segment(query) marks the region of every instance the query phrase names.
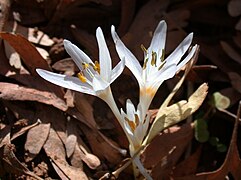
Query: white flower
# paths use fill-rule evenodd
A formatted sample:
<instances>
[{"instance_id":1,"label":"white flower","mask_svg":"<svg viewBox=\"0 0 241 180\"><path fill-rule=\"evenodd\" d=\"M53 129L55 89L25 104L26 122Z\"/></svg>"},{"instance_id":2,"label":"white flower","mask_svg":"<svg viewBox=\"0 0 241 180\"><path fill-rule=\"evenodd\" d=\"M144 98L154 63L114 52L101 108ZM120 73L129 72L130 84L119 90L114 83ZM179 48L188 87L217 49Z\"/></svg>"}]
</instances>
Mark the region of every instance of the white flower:
<instances>
[{"instance_id":1,"label":"white flower","mask_svg":"<svg viewBox=\"0 0 241 180\"><path fill-rule=\"evenodd\" d=\"M138 104L137 108L136 110L132 102L128 99L126 103L126 113L125 113L122 108L121 111L122 121L124 125L124 130L129 138L130 144L130 149L136 150L140 147L145 136L148 128L150 117L148 114L147 117L145 111L144 113L141 104Z\"/></svg>"},{"instance_id":2,"label":"white flower","mask_svg":"<svg viewBox=\"0 0 241 180\"><path fill-rule=\"evenodd\" d=\"M193 36L193 33L190 33L179 45L166 59L164 57L167 26L165 21L160 21L155 31L149 48L147 50L143 45L142 47L144 54L144 64L142 68L140 64L136 58L124 44L120 39L115 31L115 27L112 25L112 36L115 42L117 52L121 59L125 58L126 65L132 72L136 78L138 82L140 89L140 103L142 104L143 108L147 110L156 92L160 86L164 81L173 77L193 56L196 50L197 46L196 44L182 61L181 60L183 56L187 51L191 44Z\"/></svg>"},{"instance_id":3,"label":"white flower","mask_svg":"<svg viewBox=\"0 0 241 180\"><path fill-rule=\"evenodd\" d=\"M109 93L110 88L108 88L113 81L120 75L123 70L125 65L124 60L121 60L117 66L113 70L112 67L111 58L101 28L97 28L96 33L97 40L99 49L99 62L96 61L94 62L81 50L76 46L69 41L64 39L64 46L69 55L70 55L80 70L80 73L78 73L78 77L73 77L59 74L40 69L36 70L39 75L46 80L54 84L73 90L88 94L97 96L105 100L105 95Z\"/></svg>"}]
</instances>

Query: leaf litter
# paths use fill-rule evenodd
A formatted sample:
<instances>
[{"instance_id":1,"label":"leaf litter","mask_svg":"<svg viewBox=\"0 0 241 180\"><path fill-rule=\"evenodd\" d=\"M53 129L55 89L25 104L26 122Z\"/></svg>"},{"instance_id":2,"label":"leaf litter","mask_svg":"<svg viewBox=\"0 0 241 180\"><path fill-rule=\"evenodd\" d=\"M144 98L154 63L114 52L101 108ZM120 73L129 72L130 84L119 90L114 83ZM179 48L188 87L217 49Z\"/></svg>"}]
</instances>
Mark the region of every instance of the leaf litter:
<instances>
[{"instance_id":1,"label":"leaf litter","mask_svg":"<svg viewBox=\"0 0 241 180\"><path fill-rule=\"evenodd\" d=\"M147 47L151 39L154 28L159 21L165 19L168 25L168 30L166 54L169 54L188 33L194 32L194 42L200 45L200 49L193 64L185 78L181 88L165 101L177 81L183 77L183 71L179 72L176 77L163 84L159 90L151 106L152 118L152 129L145 148L140 151L142 162L154 179L223 179L227 178L240 179L240 160L239 151L240 143L237 139L239 135L241 90L240 53L241 43L239 22L240 14L236 5L237 1L221 2L216 0L199 2L187 1L165 1L161 0L141 1L88 1L15 1L11 3L4 1L0 2L2 8L0 24L0 58L0 153L1 158L0 178L5 179L13 178L18 179L105 179L115 176L119 179L133 179L133 175L128 166L130 161L127 150L128 146L126 138L111 111L98 99L58 87L40 78L36 73L35 69L40 68L69 75L74 75L79 72L63 48L63 39L68 39L74 42L89 55L94 59L98 60L98 49L94 35L96 27L101 26L106 36L114 66L119 61L114 45L110 36L110 25L114 24L123 41L140 60L142 60L141 44ZM125 100L129 98L138 103L138 96L134 91L138 86L129 70L125 69L123 75L119 77L113 85L114 93L119 108L124 107ZM195 139L196 133L194 121L187 121L190 117L194 120L201 118L207 126L204 131L227 147L226 151L220 152L208 141L200 142ZM216 99L216 105L210 104L214 94ZM187 94L188 88L193 90ZM9 16L13 11L15 16Z\"/></svg>"}]
</instances>

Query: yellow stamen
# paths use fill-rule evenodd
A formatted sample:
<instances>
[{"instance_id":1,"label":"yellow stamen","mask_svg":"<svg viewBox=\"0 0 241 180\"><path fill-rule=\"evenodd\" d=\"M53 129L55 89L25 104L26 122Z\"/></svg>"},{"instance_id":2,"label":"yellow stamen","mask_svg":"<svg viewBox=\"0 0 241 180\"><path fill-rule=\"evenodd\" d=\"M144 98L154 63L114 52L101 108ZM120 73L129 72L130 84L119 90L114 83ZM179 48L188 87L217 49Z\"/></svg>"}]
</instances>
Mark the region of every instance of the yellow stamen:
<instances>
[{"instance_id":1,"label":"yellow stamen","mask_svg":"<svg viewBox=\"0 0 241 180\"><path fill-rule=\"evenodd\" d=\"M160 66L158 69L158 70L162 69L166 62L165 60Z\"/></svg>"},{"instance_id":2,"label":"yellow stamen","mask_svg":"<svg viewBox=\"0 0 241 180\"><path fill-rule=\"evenodd\" d=\"M147 58L144 60L143 69L146 69L147 64L148 60L148 58Z\"/></svg>"},{"instance_id":3,"label":"yellow stamen","mask_svg":"<svg viewBox=\"0 0 241 180\"><path fill-rule=\"evenodd\" d=\"M157 54L156 52L152 52L152 56L151 65L154 66L155 65L156 67Z\"/></svg>"},{"instance_id":4,"label":"yellow stamen","mask_svg":"<svg viewBox=\"0 0 241 180\"><path fill-rule=\"evenodd\" d=\"M165 51L166 50L162 49L162 56L160 58L161 62L163 62L165 57Z\"/></svg>"},{"instance_id":5,"label":"yellow stamen","mask_svg":"<svg viewBox=\"0 0 241 180\"><path fill-rule=\"evenodd\" d=\"M89 68L89 64L86 63L82 63L83 69L85 69Z\"/></svg>"},{"instance_id":6,"label":"yellow stamen","mask_svg":"<svg viewBox=\"0 0 241 180\"><path fill-rule=\"evenodd\" d=\"M141 44L141 48L144 53L147 54L148 53L146 48L145 48L143 44Z\"/></svg>"},{"instance_id":7,"label":"yellow stamen","mask_svg":"<svg viewBox=\"0 0 241 180\"><path fill-rule=\"evenodd\" d=\"M140 121L139 122L139 118L137 114L135 114L135 122L136 128L138 126Z\"/></svg>"},{"instance_id":8,"label":"yellow stamen","mask_svg":"<svg viewBox=\"0 0 241 180\"><path fill-rule=\"evenodd\" d=\"M133 133L136 128L136 126L134 122L129 120L127 117L124 117L124 118L128 123Z\"/></svg>"},{"instance_id":9,"label":"yellow stamen","mask_svg":"<svg viewBox=\"0 0 241 180\"><path fill-rule=\"evenodd\" d=\"M86 78L82 72L79 72L77 75L81 82L85 83L87 80Z\"/></svg>"},{"instance_id":10,"label":"yellow stamen","mask_svg":"<svg viewBox=\"0 0 241 180\"><path fill-rule=\"evenodd\" d=\"M94 70L98 72L100 75L100 66L98 61L95 61Z\"/></svg>"}]
</instances>

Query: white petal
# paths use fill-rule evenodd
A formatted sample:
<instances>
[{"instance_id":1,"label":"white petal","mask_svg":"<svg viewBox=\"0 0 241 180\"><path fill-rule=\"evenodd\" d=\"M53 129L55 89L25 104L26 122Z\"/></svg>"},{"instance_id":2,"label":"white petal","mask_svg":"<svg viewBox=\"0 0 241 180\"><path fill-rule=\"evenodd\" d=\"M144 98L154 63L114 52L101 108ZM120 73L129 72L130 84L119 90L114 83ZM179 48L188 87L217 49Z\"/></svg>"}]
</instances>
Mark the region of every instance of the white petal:
<instances>
[{"instance_id":1,"label":"white petal","mask_svg":"<svg viewBox=\"0 0 241 180\"><path fill-rule=\"evenodd\" d=\"M125 66L125 60L121 60L114 68L111 72L111 79L110 83L112 83L118 76L119 78L119 76L122 72Z\"/></svg>"},{"instance_id":2,"label":"white petal","mask_svg":"<svg viewBox=\"0 0 241 180\"><path fill-rule=\"evenodd\" d=\"M195 45L189 53L185 58L185 59L178 64L176 72L177 71L179 71L190 59L191 61L191 59L193 56L197 48L197 45Z\"/></svg>"},{"instance_id":3,"label":"white petal","mask_svg":"<svg viewBox=\"0 0 241 180\"><path fill-rule=\"evenodd\" d=\"M100 27L98 27L96 31L96 35L99 49L99 55L100 69L100 73L101 77L107 81L108 82L110 82L110 77L112 66L111 59L108 48L107 47L105 39L102 31Z\"/></svg>"},{"instance_id":4,"label":"white petal","mask_svg":"<svg viewBox=\"0 0 241 180\"><path fill-rule=\"evenodd\" d=\"M97 96L96 95L96 94L93 90L91 86L87 83L82 83L78 78L64 75L59 74L55 73L40 69L36 69L36 71L41 77L50 82L56 85L73 90L84 93Z\"/></svg>"},{"instance_id":5,"label":"white petal","mask_svg":"<svg viewBox=\"0 0 241 180\"><path fill-rule=\"evenodd\" d=\"M166 59L166 62L169 64L175 64L177 65L181 59L182 57L188 49L190 47L193 37L193 33L190 33L178 46Z\"/></svg>"},{"instance_id":6,"label":"white petal","mask_svg":"<svg viewBox=\"0 0 241 180\"><path fill-rule=\"evenodd\" d=\"M167 26L165 21L160 21L155 31L149 48L148 49L152 51L157 53L161 53L164 48L165 50L166 36Z\"/></svg>"},{"instance_id":7,"label":"white petal","mask_svg":"<svg viewBox=\"0 0 241 180\"><path fill-rule=\"evenodd\" d=\"M163 80L164 81L171 78L175 75L177 67L175 64L170 64L172 65L164 65L164 67L160 70L156 72L153 76L153 81Z\"/></svg>"},{"instance_id":8,"label":"white petal","mask_svg":"<svg viewBox=\"0 0 241 180\"><path fill-rule=\"evenodd\" d=\"M118 54L120 58L121 59L125 59L126 66L127 66L134 75L136 78L139 84L143 84L142 77L141 78L142 72L142 68L139 62L136 58L124 44L119 37L115 31L115 27L113 25L111 28L112 37L116 45L116 49Z\"/></svg>"},{"instance_id":9,"label":"white petal","mask_svg":"<svg viewBox=\"0 0 241 180\"><path fill-rule=\"evenodd\" d=\"M153 84L152 83L152 88L157 89L158 89L163 82L164 81L173 77L174 77L174 76L176 73L177 68L175 64L171 64L173 65L170 65L166 67L164 65L163 69L155 73L153 77L154 79L152 80Z\"/></svg>"},{"instance_id":10,"label":"white petal","mask_svg":"<svg viewBox=\"0 0 241 180\"><path fill-rule=\"evenodd\" d=\"M126 110L127 114L126 112L127 116L129 116L129 119L132 121L134 121L135 108L133 104L130 99L127 99L126 106Z\"/></svg>"},{"instance_id":11,"label":"white petal","mask_svg":"<svg viewBox=\"0 0 241 180\"><path fill-rule=\"evenodd\" d=\"M67 52L72 58L76 64L79 68L79 69L83 69L82 67L82 63L84 62L88 63L92 63L92 60L81 50L75 45L70 42L71 41L65 40L64 41L64 45L65 49Z\"/></svg>"},{"instance_id":12,"label":"white petal","mask_svg":"<svg viewBox=\"0 0 241 180\"><path fill-rule=\"evenodd\" d=\"M99 76L95 76L93 79L92 84L94 91L97 92L98 95L98 91L102 91L106 89L106 88L111 84L105 81Z\"/></svg>"}]
</instances>

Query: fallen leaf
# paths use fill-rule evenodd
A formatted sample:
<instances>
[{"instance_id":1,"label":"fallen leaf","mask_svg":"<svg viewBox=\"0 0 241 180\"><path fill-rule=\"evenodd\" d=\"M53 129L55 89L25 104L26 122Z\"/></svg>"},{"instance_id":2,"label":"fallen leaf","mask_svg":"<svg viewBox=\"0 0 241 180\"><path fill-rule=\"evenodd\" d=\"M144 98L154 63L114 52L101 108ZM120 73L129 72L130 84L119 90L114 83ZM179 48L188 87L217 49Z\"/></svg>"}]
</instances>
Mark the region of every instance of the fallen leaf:
<instances>
[{"instance_id":1,"label":"fallen leaf","mask_svg":"<svg viewBox=\"0 0 241 180\"><path fill-rule=\"evenodd\" d=\"M144 166L148 169L152 169L152 176L154 179L158 179L162 178L167 177L172 170L175 165L178 161L187 146L192 139L193 137L193 125L189 124L186 124L180 127L171 127L165 130L154 138L150 144L146 147L141 157Z\"/></svg>"},{"instance_id":2,"label":"fallen leaf","mask_svg":"<svg viewBox=\"0 0 241 180\"><path fill-rule=\"evenodd\" d=\"M75 72L79 71L78 67L75 65L74 61L70 58L65 58L67 59L63 59L58 61L52 65L52 68L58 71L63 71L65 75L67 75L71 76L75 74Z\"/></svg>"},{"instance_id":3,"label":"fallen leaf","mask_svg":"<svg viewBox=\"0 0 241 180\"><path fill-rule=\"evenodd\" d=\"M202 148L203 147L199 146L196 151L187 158L178 164L173 170L173 174L172 176L174 179L179 176L183 176L194 173L196 172L198 165L198 164L202 150Z\"/></svg>"},{"instance_id":4,"label":"fallen leaf","mask_svg":"<svg viewBox=\"0 0 241 180\"><path fill-rule=\"evenodd\" d=\"M123 150L119 147L118 146L115 142L110 139L107 140L110 142L106 142L100 134L95 131L94 131L87 127L83 126L81 126L82 131L83 131L87 138L93 152L93 154L97 155L100 159L109 161L109 162L113 164L117 164L121 161L122 157L122 154L121 154Z\"/></svg>"},{"instance_id":5,"label":"fallen leaf","mask_svg":"<svg viewBox=\"0 0 241 180\"><path fill-rule=\"evenodd\" d=\"M62 142L59 138L56 132L51 127L50 132L48 138L45 144L44 145L44 149L46 153L52 160L51 162L56 171L61 178L62 179L88 179L86 175L83 171L82 169L73 167L69 165L65 159L65 155L66 157L64 146Z\"/></svg>"},{"instance_id":6,"label":"fallen leaf","mask_svg":"<svg viewBox=\"0 0 241 180\"><path fill-rule=\"evenodd\" d=\"M240 94L241 92L241 76L237 73L233 72L229 72L231 73L228 73L228 75L231 81L231 83L234 89L238 91Z\"/></svg>"},{"instance_id":7,"label":"fallen leaf","mask_svg":"<svg viewBox=\"0 0 241 180\"><path fill-rule=\"evenodd\" d=\"M7 125L0 123L0 148L4 146L5 145L10 144L10 133L11 127Z\"/></svg>"},{"instance_id":8,"label":"fallen leaf","mask_svg":"<svg viewBox=\"0 0 241 180\"><path fill-rule=\"evenodd\" d=\"M228 11L231 16L235 17L240 15L241 13L241 6L240 5L241 1L239 0L230 0L228 4Z\"/></svg>"},{"instance_id":9,"label":"fallen leaf","mask_svg":"<svg viewBox=\"0 0 241 180\"><path fill-rule=\"evenodd\" d=\"M40 68L48 70L50 70L50 69L47 63L43 58L32 44L25 38L21 35L19 34L15 35L15 34L1 32L0 35L0 37L8 42L20 55L22 57L25 64L28 68L30 70L31 74L37 75L36 71L35 70L37 67Z\"/></svg>"},{"instance_id":10,"label":"fallen leaf","mask_svg":"<svg viewBox=\"0 0 241 180\"><path fill-rule=\"evenodd\" d=\"M0 97L1 99L10 100L17 100L26 101L24 100L33 101L37 101L45 104L52 105L57 108L63 111L66 111L68 107L67 106L63 100L59 98L53 93L41 91L35 89L23 87L16 84L15 84L0 82Z\"/></svg>"},{"instance_id":11,"label":"fallen leaf","mask_svg":"<svg viewBox=\"0 0 241 180\"><path fill-rule=\"evenodd\" d=\"M238 63L241 64L241 55L233 48L227 43L223 41L220 42L221 46L225 52L226 52L229 57L230 57Z\"/></svg>"},{"instance_id":12,"label":"fallen leaf","mask_svg":"<svg viewBox=\"0 0 241 180\"><path fill-rule=\"evenodd\" d=\"M40 124L41 122L38 120L37 122L28 126L23 126L25 127L21 128L22 129L12 135L11 140L11 141L15 139L25 133L32 128ZM26 119L22 119L21 118L21 123L23 120L26 121L28 120ZM20 121L19 119L18 123ZM16 126L16 123L15 124Z\"/></svg>"},{"instance_id":13,"label":"fallen leaf","mask_svg":"<svg viewBox=\"0 0 241 180\"><path fill-rule=\"evenodd\" d=\"M221 94L229 98L230 102L230 107L231 107L236 104L236 103L240 101L241 97L241 93L240 93L233 88L234 87L228 87L230 88L226 88L219 91Z\"/></svg>"},{"instance_id":14,"label":"fallen leaf","mask_svg":"<svg viewBox=\"0 0 241 180\"><path fill-rule=\"evenodd\" d=\"M27 167L26 167L18 160L13 151L14 147L14 145L10 144L8 144L3 147L3 155L2 160L4 161L4 165L3 168L8 172L10 172L14 174L24 174L28 176L32 177L38 180L44 180L33 173L34 172L29 171Z\"/></svg>"},{"instance_id":15,"label":"fallen leaf","mask_svg":"<svg viewBox=\"0 0 241 180\"><path fill-rule=\"evenodd\" d=\"M24 147L26 155L25 161L28 162L34 159L39 153L46 141L48 137L50 129L50 125L49 123L47 124L39 124L39 125L32 128L28 131L26 141Z\"/></svg>"}]
</instances>

